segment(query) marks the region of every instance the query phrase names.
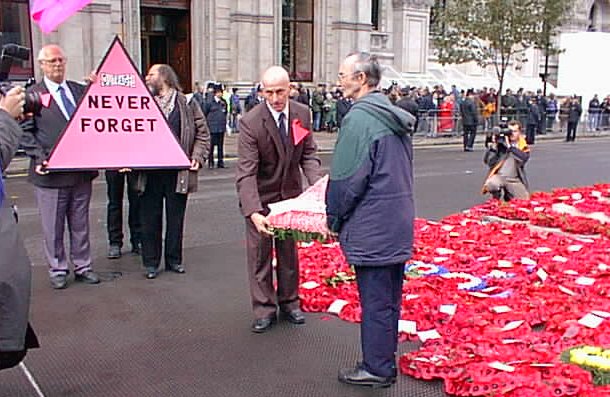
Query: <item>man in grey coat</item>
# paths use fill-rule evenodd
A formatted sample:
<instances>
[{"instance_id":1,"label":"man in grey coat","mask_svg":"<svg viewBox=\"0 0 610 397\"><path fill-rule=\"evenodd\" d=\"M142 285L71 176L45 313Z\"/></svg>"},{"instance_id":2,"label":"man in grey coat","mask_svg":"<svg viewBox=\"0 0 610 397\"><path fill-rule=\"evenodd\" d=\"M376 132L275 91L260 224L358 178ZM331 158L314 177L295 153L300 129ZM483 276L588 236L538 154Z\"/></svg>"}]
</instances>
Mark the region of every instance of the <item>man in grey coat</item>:
<instances>
[{"instance_id":1,"label":"man in grey coat","mask_svg":"<svg viewBox=\"0 0 610 397\"><path fill-rule=\"evenodd\" d=\"M28 349L38 347L38 342L34 333L28 323L31 282L31 268L29 259L22 240L18 234L16 220L11 209L4 200L4 182L0 176L0 253L0 298L0 354L0 370L13 367L23 359ZM0 170L4 171L8 166L16 150L22 131L15 119L23 114L24 101L25 97L22 88L14 88L5 95L0 95Z\"/></svg>"}]
</instances>

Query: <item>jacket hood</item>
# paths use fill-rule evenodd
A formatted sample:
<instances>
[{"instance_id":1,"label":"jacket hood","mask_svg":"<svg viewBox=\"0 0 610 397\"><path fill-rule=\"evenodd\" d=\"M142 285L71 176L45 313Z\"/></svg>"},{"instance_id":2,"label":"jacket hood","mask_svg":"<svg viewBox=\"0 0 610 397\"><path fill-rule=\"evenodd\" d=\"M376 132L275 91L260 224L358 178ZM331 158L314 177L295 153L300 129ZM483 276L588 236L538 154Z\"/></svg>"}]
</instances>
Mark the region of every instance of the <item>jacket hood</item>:
<instances>
[{"instance_id":1,"label":"jacket hood","mask_svg":"<svg viewBox=\"0 0 610 397\"><path fill-rule=\"evenodd\" d=\"M392 104L386 96L379 92L375 91L366 95L355 102L352 109L358 109L374 115L396 135L405 135L413 131L416 120L414 116L399 107Z\"/></svg>"}]
</instances>

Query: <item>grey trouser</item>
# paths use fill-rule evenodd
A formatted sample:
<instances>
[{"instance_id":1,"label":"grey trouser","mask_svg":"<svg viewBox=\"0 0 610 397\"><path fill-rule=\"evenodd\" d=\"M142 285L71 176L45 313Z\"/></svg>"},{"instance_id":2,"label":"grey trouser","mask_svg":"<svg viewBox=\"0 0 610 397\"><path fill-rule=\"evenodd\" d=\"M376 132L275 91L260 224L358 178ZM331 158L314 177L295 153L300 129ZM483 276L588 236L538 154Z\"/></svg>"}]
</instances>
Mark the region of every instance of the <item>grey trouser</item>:
<instances>
[{"instance_id":1,"label":"grey trouser","mask_svg":"<svg viewBox=\"0 0 610 397\"><path fill-rule=\"evenodd\" d=\"M64 244L64 229L67 222L70 242L70 258L76 274L81 274L91 269L91 255L89 235L89 210L92 188L92 183L88 181L72 187L64 188L49 188L35 187L37 201L42 223L44 242L44 251L49 267L50 276L68 273L68 264Z\"/></svg>"},{"instance_id":2,"label":"grey trouser","mask_svg":"<svg viewBox=\"0 0 610 397\"><path fill-rule=\"evenodd\" d=\"M513 197L519 199L529 199L530 195L524 184L517 178L510 178L497 174L496 174L487 179L485 186L489 192L495 192L499 191L503 188Z\"/></svg>"}]
</instances>

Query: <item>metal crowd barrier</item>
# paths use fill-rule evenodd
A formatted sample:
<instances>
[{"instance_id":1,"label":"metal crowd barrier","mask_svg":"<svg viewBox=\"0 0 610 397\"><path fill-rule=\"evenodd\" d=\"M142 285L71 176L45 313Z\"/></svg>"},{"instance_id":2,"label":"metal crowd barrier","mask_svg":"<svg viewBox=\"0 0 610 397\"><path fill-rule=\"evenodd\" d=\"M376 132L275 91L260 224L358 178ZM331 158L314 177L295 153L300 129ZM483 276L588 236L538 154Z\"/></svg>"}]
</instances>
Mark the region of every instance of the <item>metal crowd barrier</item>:
<instances>
[{"instance_id":1,"label":"metal crowd barrier","mask_svg":"<svg viewBox=\"0 0 610 397\"><path fill-rule=\"evenodd\" d=\"M441 114L444 112L436 110L420 111L418 117L418 126L415 135L433 138L437 137L460 136L463 134L463 128L461 115L455 114L449 116ZM610 113L594 113L590 114L584 110L581 116L577 128L577 133L610 131ZM544 133L555 134L565 134L567 130L567 115L558 113L553 117L545 116L545 119L541 126ZM481 118L477 130L479 132L485 132L490 131L497 124L495 114L487 118ZM523 133L525 134L527 127L527 115L517 115L509 114L503 116L512 119L520 120L523 125Z\"/></svg>"}]
</instances>

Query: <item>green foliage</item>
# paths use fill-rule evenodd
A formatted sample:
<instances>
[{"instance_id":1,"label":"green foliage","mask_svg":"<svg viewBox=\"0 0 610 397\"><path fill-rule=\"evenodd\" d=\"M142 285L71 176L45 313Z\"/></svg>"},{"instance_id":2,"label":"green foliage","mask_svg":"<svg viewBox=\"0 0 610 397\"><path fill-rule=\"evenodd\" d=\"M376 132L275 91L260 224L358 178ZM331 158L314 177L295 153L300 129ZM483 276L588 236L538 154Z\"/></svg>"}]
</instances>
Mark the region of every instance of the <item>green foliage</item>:
<instances>
[{"instance_id":1,"label":"green foliage","mask_svg":"<svg viewBox=\"0 0 610 397\"><path fill-rule=\"evenodd\" d=\"M341 284L355 281L356 279L355 272L352 266L350 273L344 272L336 272L331 276L324 279L324 283L334 288Z\"/></svg>"},{"instance_id":2,"label":"green foliage","mask_svg":"<svg viewBox=\"0 0 610 397\"><path fill-rule=\"evenodd\" d=\"M306 242L317 241L322 243L327 242L329 239L321 233L311 232L307 232L290 229L281 229L277 228L273 229L274 237L275 237L281 240L292 239L296 241L302 241Z\"/></svg>"},{"instance_id":3,"label":"green foliage","mask_svg":"<svg viewBox=\"0 0 610 397\"><path fill-rule=\"evenodd\" d=\"M610 385L610 371L605 370L598 368L592 367L585 365L580 365L572 363L570 359L570 355L572 350L581 348L584 346L578 346L565 350L560 356L560 360L564 363L568 364L577 365L581 368L591 373L593 380L593 384L596 386L603 386Z\"/></svg>"},{"instance_id":4,"label":"green foliage","mask_svg":"<svg viewBox=\"0 0 610 397\"><path fill-rule=\"evenodd\" d=\"M494 65L501 85L503 80L505 71L514 55L522 53L528 48L533 47L546 50L550 54L560 51L553 45L553 38L569 13L572 4L572 0L447 0L444 9L440 7L435 10L435 26L433 30L438 33L433 39L439 55L439 60L442 64L455 63L475 62L482 67Z\"/></svg>"}]
</instances>

